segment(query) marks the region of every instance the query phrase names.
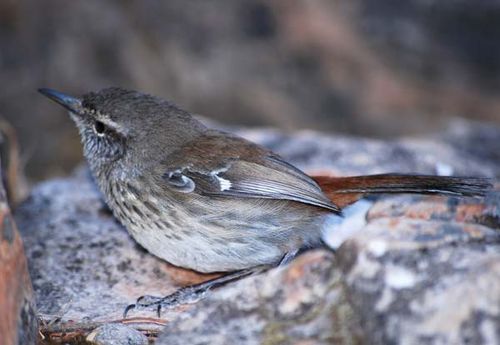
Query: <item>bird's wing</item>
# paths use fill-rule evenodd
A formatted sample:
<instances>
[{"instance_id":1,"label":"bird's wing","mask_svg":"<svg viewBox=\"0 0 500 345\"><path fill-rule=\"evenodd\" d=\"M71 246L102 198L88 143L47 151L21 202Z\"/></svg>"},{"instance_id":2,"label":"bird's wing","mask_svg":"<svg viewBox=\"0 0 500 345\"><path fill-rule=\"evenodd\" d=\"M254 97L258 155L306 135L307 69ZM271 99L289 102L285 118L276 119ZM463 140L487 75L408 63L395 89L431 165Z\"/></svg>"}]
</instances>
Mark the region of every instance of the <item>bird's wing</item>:
<instances>
[{"instance_id":1,"label":"bird's wing","mask_svg":"<svg viewBox=\"0 0 500 345\"><path fill-rule=\"evenodd\" d=\"M241 138L213 131L198 138L184 145L178 150L167 157L161 166L161 172L162 179L170 189L178 192L227 197L260 198L290 200L321 207L336 212L340 212L339 208L328 199L321 190L317 183L298 169L282 160L279 156L261 147Z\"/></svg>"}]
</instances>

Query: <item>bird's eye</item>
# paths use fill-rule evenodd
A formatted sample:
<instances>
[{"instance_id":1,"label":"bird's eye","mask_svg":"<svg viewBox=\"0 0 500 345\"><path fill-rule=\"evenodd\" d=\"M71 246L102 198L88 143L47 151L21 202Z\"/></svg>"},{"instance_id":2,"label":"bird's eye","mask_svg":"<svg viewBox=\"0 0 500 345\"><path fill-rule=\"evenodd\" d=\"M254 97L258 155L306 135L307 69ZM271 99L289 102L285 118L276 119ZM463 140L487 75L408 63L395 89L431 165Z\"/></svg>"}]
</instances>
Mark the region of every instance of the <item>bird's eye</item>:
<instances>
[{"instance_id":1,"label":"bird's eye","mask_svg":"<svg viewBox=\"0 0 500 345\"><path fill-rule=\"evenodd\" d=\"M94 129L97 134L99 135L103 135L106 129L105 125L101 122L100 121L96 121L94 125Z\"/></svg>"}]
</instances>

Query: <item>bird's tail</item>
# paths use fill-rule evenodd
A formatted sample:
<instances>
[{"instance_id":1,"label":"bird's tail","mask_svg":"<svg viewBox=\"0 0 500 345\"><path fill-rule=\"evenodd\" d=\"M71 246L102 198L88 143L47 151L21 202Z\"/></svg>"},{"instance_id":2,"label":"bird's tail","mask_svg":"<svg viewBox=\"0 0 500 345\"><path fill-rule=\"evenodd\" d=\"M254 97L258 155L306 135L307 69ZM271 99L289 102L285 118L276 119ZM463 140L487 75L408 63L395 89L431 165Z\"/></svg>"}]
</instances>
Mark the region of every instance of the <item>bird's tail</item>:
<instances>
[{"instance_id":1,"label":"bird's tail","mask_svg":"<svg viewBox=\"0 0 500 345\"><path fill-rule=\"evenodd\" d=\"M335 204L341 208L353 203L368 194L391 193L403 193L432 194L456 196L484 196L488 190L493 187L491 180L487 178L473 177L453 177L422 175L383 174L377 175L345 177L312 176L319 185L323 191L331 200Z\"/></svg>"}]
</instances>

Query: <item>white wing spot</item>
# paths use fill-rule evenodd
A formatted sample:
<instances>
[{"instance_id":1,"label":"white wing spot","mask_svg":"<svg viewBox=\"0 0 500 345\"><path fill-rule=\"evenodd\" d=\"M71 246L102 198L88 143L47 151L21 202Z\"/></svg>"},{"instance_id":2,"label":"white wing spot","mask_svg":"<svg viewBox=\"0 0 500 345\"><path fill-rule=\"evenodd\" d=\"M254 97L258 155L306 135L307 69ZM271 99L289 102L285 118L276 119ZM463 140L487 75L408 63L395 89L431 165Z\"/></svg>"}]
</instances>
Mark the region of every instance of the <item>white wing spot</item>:
<instances>
[{"instance_id":1,"label":"white wing spot","mask_svg":"<svg viewBox=\"0 0 500 345\"><path fill-rule=\"evenodd\" d=\"M222 191L229 190L231 187L232 186L231 181L228 180L220 177L218 176L215 177L219 180L218 181L220 186L220 190Z\"/></svg>"}]
</instances>

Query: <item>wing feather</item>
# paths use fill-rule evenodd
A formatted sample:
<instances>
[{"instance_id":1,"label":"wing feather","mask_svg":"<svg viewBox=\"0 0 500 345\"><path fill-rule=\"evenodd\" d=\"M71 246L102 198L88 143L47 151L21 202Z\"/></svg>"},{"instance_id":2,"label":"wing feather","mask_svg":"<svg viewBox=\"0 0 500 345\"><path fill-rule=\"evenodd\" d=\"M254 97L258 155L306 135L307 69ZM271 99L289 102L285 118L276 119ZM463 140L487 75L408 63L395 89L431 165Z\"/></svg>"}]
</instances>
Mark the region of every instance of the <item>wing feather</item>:
<instances>
[{"instance_id":1,"label":"wing feather","mask_svg":"<svg viewBox=\"0 0 500 345\"><path fill-rule=\"evenodd\" d=\"M163 176L169 176L170 171L179 172L194 182L195 186L193 192L201 194L228 197L278 199L295 201L323 208L340 213L340 209L329 200L315 181L298 169L283 160L276 154L238 137L225 137L221 140L220 134L204 138L194 143L189 143L165 162L171 167L167 171L163 170ZM193 154L197 157L211 157L200 162L193 158ZM214 151L221 154L214 156Z\"/></svg>"}]
</instances>

